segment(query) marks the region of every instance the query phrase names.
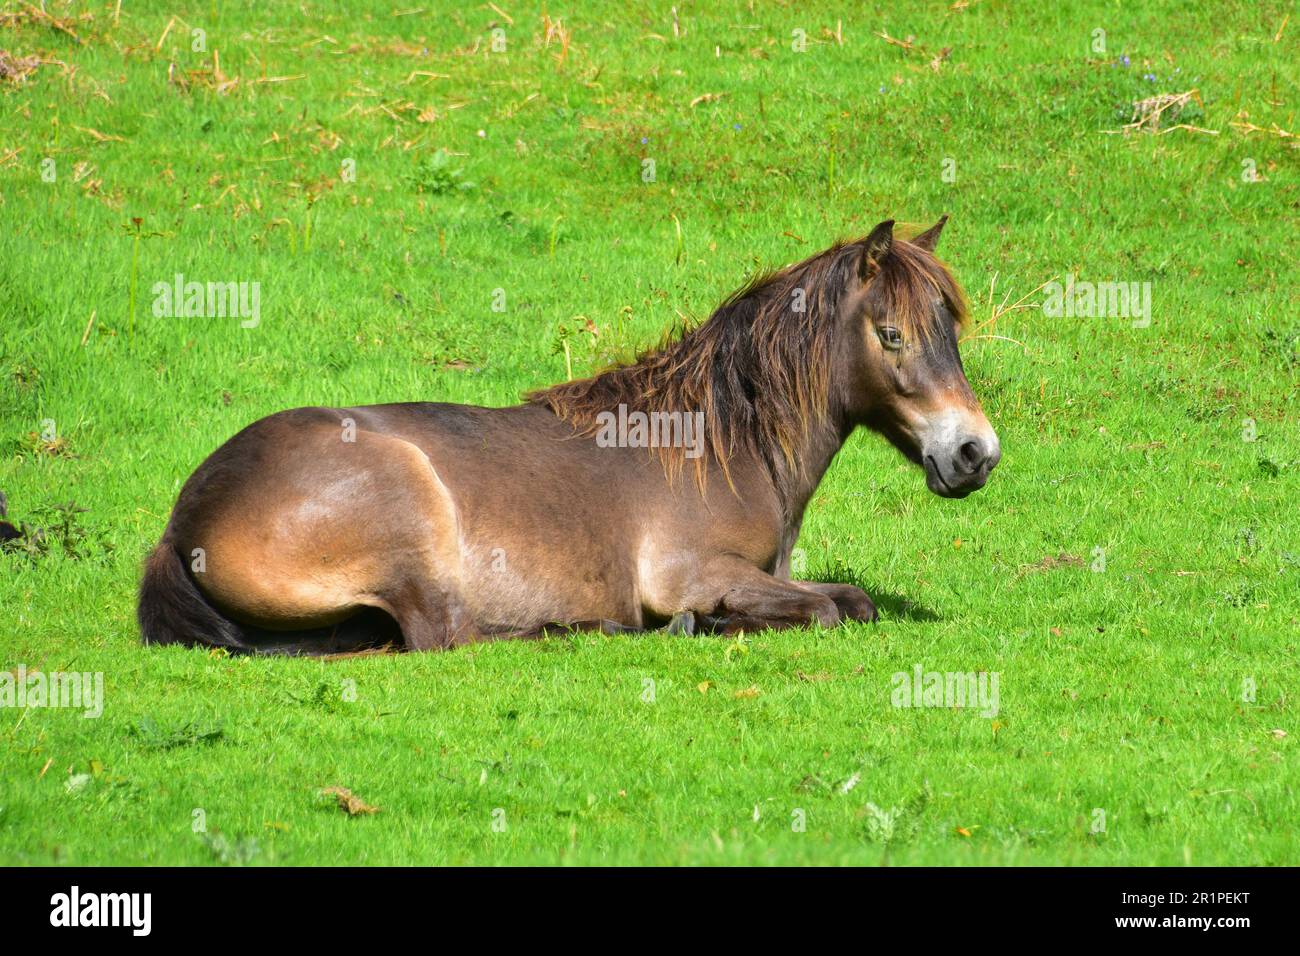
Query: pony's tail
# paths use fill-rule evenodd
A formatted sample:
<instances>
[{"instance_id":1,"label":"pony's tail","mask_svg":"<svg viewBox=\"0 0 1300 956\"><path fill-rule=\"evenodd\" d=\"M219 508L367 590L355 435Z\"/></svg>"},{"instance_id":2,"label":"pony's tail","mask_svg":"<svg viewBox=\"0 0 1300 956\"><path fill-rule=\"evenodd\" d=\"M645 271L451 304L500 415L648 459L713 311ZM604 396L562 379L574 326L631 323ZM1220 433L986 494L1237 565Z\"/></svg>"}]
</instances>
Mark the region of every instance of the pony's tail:
<instances>
[{"instance_id":1,"label":"pony's tail","mask_svg":"<svg viewBox=\"0 0 1300 956\"><path fill-rule=\"evenodd\" d=\"M137 617L144 645L175 644L224 648L233 653L247 653L257 649L246 640L245 632L239 625L220 614L204 597L185 568L182 558L165 534L163 539L146 560L144 574L139 593Z\"/></svg>"}]
</instances>

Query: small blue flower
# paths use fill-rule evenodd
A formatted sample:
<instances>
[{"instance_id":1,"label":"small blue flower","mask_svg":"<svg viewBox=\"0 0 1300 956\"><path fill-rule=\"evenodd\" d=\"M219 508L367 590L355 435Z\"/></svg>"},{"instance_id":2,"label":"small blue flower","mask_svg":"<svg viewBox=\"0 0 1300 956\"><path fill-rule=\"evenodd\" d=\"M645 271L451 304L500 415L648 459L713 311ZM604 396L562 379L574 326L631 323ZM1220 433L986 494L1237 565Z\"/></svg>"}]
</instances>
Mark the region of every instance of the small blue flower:
<instances>
[{"instance_id":1,"label":"small blue flower","mask_svg":"<svg viewBox=\"0 0 1300 956\"><path fill-rule=\"evenodd\" d=\"M737 123L733 124L733 126L734 130L741 130L741 124Z\"/></svg>"},{"instance_id":2,"label":"small blue flower","mask_svg":"<svg viewBox=\"0 0 1300 956\"><path fill-rule=\"evenodd\" d=\"M1130 60L1129 55L1125 54L1121 56L1120 61L1124 67L1128 67L1130 64Z\"/></svg>"},{"instance_id":3,"label":"small blue flower","mask_svg":"<svg viewBox=\"0 0 1300 956\"><path fill-rule=\"evenodd\" d=\"M640 141L643 145L647 144L648 142L648 138L646 137L642 137Z\"/></svg>"},{"instance_id":4,"label":"small blue flower","mask_svg":"<svg viewBox=\"0 0 1300 956\"><path fill-rule=\"evenodd\" d=\"M1144 75L1143 79L1154 83L1157 79L1156 75L1152 73L1149 73Z\"/></svg>"}]
</instances>

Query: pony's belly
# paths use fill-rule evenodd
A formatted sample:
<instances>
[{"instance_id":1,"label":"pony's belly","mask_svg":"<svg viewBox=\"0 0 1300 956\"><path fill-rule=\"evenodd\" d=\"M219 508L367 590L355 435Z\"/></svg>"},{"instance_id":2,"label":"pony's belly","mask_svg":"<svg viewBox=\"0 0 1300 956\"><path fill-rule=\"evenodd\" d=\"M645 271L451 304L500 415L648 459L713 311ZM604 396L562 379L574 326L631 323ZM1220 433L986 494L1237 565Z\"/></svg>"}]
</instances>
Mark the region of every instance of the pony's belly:
<instances>
[{"instance_id":1,"label":"pony's belly","mask_svg":"<svg viewBox=\"0 0 1300 956\"><path fill-rule=\"evenodd\" d=\"M556 552L544 555L535 552L511 555L506 549L466 543L461 550L466 583L461 595L478 630L483 634L534 633L546 626L606 619L633 626L640 626L640 610L631 598L633 582L628 577L613 574L608 567L596 567L587 556Z\"/></svg>"}]
</instances>

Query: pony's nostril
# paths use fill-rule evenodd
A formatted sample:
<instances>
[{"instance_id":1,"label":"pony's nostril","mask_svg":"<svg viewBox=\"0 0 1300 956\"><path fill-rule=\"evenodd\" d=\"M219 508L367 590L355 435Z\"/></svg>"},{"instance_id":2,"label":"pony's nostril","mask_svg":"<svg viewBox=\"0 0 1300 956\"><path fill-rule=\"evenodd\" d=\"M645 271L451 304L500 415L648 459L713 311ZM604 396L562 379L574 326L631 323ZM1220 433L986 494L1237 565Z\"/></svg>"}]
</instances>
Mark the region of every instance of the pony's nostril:
<instances>
[{"instance_id":1,"label":"pony's nostril","mask_svg":"<svg viewBox=\"0 0 1300 956\"><path fill-rule=\"evenodd\" d=\"M969 472L974 472L982 465L986 457L982 445L975 441L967 441L959 447L959 460L963 469Z\"/></svg>"}]
</instances>

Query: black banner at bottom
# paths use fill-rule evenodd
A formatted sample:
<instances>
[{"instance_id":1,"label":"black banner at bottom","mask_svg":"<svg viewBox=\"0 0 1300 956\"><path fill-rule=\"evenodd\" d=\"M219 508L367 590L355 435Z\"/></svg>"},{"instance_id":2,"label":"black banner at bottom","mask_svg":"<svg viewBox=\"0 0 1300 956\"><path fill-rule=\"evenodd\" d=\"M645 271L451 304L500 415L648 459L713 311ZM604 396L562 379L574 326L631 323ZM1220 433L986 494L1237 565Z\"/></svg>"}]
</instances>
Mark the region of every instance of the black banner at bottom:
<instances>
[{"instance_id":1,"label":"black banner at bottom","mask_svg":"<svg viewBox=\"0 0 1300 956\"><path fill-rule=\"evenodd\" d=\"M277 940L336 946L398 932L429 934L451 928L500 944L515 933L531 942L554 941L556 931L615 944L620 924L635 937L668 933L678 924L715 928L733 945L752 933L765 942L776 921L818 938L838 929L873 939L874 931L916 933L915 939L1042 940L1044 931L1066 939L1131 938L1183 944L1196 939L1220 945L1286 933L1294 918L1294 871L1253 869L674 869L97 869L0 869L0 921L11 944L27 937L134 940L200 941L206 944Z\"/></svg>"}]
</instances>

